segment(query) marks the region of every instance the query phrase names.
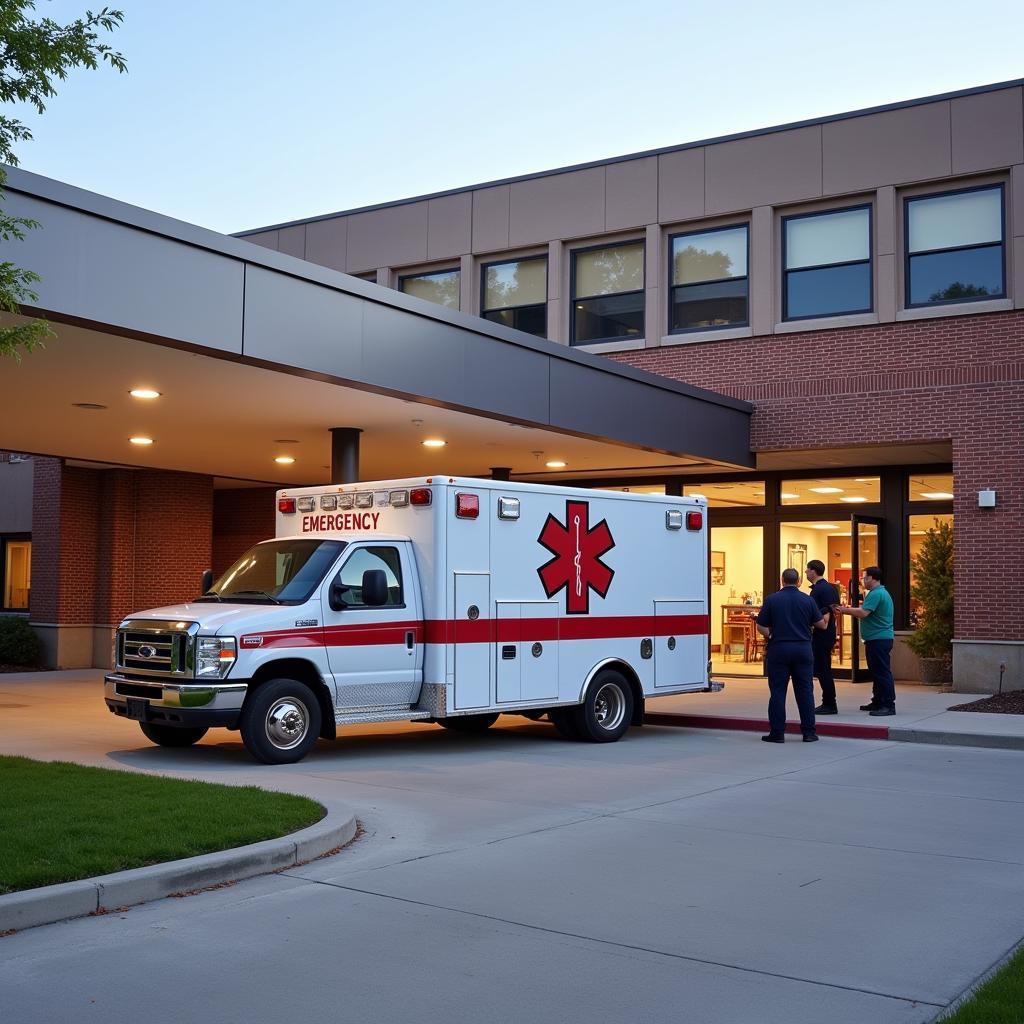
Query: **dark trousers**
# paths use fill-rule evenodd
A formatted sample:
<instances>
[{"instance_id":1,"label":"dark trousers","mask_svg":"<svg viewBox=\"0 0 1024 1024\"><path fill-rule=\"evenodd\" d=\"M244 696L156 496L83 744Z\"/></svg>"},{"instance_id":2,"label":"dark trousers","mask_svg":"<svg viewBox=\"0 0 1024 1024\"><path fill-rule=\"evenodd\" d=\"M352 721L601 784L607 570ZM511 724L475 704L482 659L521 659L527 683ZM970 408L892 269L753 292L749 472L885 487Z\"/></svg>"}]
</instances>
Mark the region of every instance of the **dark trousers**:
<instances>
[{"instance_id":1,"label":"dark trousers","mask_svg":"<svg viewBox=\"0 0 1024 1024\"><path fill-rule=\"evenodd\" d=\"M895 707L895 692L894 681L890 666L890 658L893 645L893 639L876 639L864 641L867 664L873 678L873 702L882 707Z\"/></svg>"},{"instance_id":2,"label":"dark trousers","mask_svg":"<svg viewBox=\"0 0 1024 1024\"><path fill-rule=\"evenodd\" d=\"M835 641L835 635L829 635L824 631L815 631L812 639L813 661L813 675L818 678L822 696L822 705L832 708L837 707L837 701L834 677L831 662L831 656Z\"/></svg>"},{"instance_id":3,"label":"dark trousers","mask_svg":"<svg viewBox=\"0 0 1024 1024\"><path fill-rule=\"evenodd\" d=\"M800 715L801 728L804 733L814 733L815 726L813 680L813 657L810 640L803 642L769 642L765 658L770 694L768 713L770 734L781 735L785 733L787 691L790 678L792 678L794 694Z\"/></svg>"}]
</instances>

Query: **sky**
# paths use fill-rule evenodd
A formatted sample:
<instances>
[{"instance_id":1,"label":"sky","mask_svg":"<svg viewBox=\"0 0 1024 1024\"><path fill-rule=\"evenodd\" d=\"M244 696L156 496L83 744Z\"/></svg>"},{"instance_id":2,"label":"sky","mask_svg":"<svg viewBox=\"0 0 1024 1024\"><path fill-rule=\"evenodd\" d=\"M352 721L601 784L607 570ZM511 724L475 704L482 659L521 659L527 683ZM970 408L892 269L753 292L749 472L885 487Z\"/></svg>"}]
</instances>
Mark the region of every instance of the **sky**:
<instances>
[{"instance_id":1,"label":"sky","mask_svg":"<svg viewBox=\"0 0 1024 1024\"><path fill-rule=\"evenodd\" d=\"M237 231L650 149L933 94L1024 77L1024 3L986 0L967 5L946 0L791 2L517 0L504 5L465 0L371 3L343 0L107 0L124 11L125 24L108 39L127 57L129 73L77 71L62 83L42 118L19 110L36 137L17 151L23 168L219 231ZM37 14L65 22L83 13L87 0L37 0Z\"/></svg>"}]
</instances>

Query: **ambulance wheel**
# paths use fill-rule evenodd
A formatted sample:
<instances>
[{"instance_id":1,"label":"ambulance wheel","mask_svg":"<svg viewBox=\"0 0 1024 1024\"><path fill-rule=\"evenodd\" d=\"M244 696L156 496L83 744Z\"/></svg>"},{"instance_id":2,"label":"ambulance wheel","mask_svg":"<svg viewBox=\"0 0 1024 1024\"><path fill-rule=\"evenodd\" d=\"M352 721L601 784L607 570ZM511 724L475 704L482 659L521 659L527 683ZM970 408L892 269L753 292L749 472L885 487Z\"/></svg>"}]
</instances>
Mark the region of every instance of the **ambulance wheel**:
<instances>
[{"instance_id":1,"label":"ambulance wheel","mask_svg":"<svg viewBox=\"0 0 1024 1024\"><path fill-rule=\"evenodd\" d=\"M244 745L253 757L266 764L289 764L301 760L315 744L320 733L321 711L316 697L307 685L292 679L275 679L262 684L248 695L242 709L239 725Z\"/></svg>"},{"instance_id":2,"label":"ambulance wheel","mask_svg":"<svg viewBox=\"0 0 1024 1024\"><path fill-rule=\"evenodd\" d=\"M496 712L481 714L457 716L438 719L438 724L449 730L464 733L482 733L491 727L497 720L499 716Z\"/></svg>"},{"instance_id":3,"label":"ambulance wheel","mask_svg":"<svg viewBox=\"0 0 1024 1024\"><path fill-rule=\"evenodd\" d=\"M207 727L177 727L145 722L139 722L142 733L152 742L163 747L182 748L191 746L203 738L208 731Z\"/></svg>"},{"instance_id":4,"label":"ambulance wheel","mask_svg":"<svg viewBox=\"0 0 1024 1024\"><path fill-rule=\"evenodd\" d=\"M628 682L618 671L607 669L598 673L589 686L583 703L571 709L575 725L581 740L593 742L612 742L618 740L630 727L633 711L633 694Z\"/></svg>"}]
</instances>

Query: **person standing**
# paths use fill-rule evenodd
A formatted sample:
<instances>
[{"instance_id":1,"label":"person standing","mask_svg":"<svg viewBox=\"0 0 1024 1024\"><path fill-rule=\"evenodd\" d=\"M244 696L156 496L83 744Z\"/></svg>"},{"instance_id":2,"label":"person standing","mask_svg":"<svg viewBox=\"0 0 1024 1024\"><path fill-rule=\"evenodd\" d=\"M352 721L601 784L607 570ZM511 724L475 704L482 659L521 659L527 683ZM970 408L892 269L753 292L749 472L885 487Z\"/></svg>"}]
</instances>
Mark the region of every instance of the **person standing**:
<instances>
[{"instance_id":1,"label":"person standing","mask_svg":"<svg viewBox=\"0 0 1024 1024\"><path fill-rule=\"evenodd\" d=\"M791 677L799 713L804 742L816 742L813 684L813 656L811 642L812 629L824 629L828 621L811 598L798 589L800 574L796 569L788 568L782 574L782 589L766 598L756 620L756 629L767 639L765 659L770 692L768 711L769 733L761 737L764 742L784 743L787 689Z\"/></svg>"},{"instance_id":2,"label":"person standing","mask_svg":"<svg viewBox=\"0 0 1024 1024\"><path fill-rule=\"evenodd\" d=\"M879 567L871 566L862 571L861 582L866 593L860 607L836 605L833 610L837 613L850 615L860 620L860 634L864 644L867 663L873 678L873 694L871 702L860 707L875 717L895 715L895 686L890 664L894 637L893 623L894 619L892 599L882 582L882 573Z\"/></svg>"},{"instance_id":3,"label":"person standing","mask_svg":"<svg viewBox=\"0 0 1024 1024\"><path fill-rule=\"evenodd\" d=\"M825 578L825 566L821 560L815 559L807 563L805 575L811 586L810 595L821 613L827 617L827 627L823 630L814 630L812 637L813 675L818 678L821 689L821 705L815 708L816 715L834 715L838 713L835 683L832 668L832 653L836 640L836 624L831 609L840 602L836 587Z\"/></svg>"}]
</instances>

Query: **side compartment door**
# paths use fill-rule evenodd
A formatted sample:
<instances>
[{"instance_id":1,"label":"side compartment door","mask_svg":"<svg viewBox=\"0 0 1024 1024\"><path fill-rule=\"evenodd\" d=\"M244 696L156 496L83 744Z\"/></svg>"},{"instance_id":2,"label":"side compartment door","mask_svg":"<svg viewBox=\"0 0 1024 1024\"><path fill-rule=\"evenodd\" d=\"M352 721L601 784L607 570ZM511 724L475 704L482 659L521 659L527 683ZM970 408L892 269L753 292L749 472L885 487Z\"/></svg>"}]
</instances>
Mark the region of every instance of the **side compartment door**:
<instances>
[{"instance_id":1,"label":"side compartment door","mask_svg":"<svg viewBox=\"0 0 1024 1024\"><path fill-rule=\"evenodd\" d=\"M707 617L703 603L699 601L655 601L655 688L703 687L706 683L708 650Z\"/></svg>"},{"instance_id":2,"label":"side compartment door","mask_svg":"<svg viewBox=\"0 0 1024 1024\"><path fill-rule=\"evenodd\" d=\"M338 710L407 707L418 699L422 680L423 632L415 590L417 578L408 545L391 543L358 543L345 550L340 567L328 582L322 601L325 640L330 668L335 681ZM367 606L362 599L363 572L371 569L384 570L388 583L389 601L383 606ZM337 610L330 607L330 586L335 581L340 583L343 606Z\"/></svg>"},{"instance_id":3,"label":"side compartment door","mask_svg":"<svg viewBox=\"0 0 1024 1024\"><path fill-rule=\"evenodd\" d=\"M454 705L457 710L490 707L492 702L492 686L491 679L494 623L490 616L490 574L455 572L454 577Z\"/></svg>"},{"instance_id":4,"label":"side compartment door","mask_svg":"<svg viewBox=\"0 0 1024 1024\"><path fill-rule=\"evenodd\" d=\"M559 663L558 636L558 606L556 602L500 602L496 603L496 638L495 651L497 704L557 699Z\"/></svg>"}]
</instances>

